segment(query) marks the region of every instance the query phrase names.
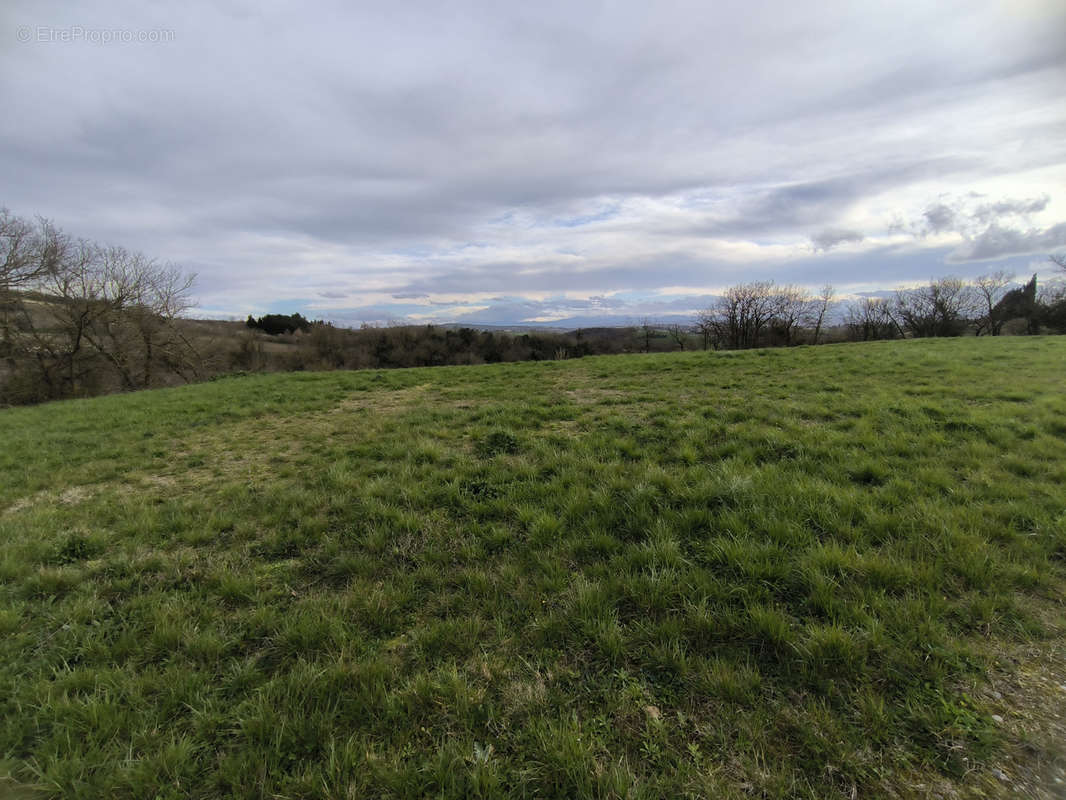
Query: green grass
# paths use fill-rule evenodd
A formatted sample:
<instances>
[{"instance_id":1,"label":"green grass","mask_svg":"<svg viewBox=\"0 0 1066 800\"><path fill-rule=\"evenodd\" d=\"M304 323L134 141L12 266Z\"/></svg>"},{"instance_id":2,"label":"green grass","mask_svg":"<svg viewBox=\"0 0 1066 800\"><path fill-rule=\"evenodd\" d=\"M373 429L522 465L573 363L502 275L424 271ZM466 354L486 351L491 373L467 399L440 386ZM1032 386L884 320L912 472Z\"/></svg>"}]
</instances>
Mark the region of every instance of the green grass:
<instances>
[{"instance_id":1,"label":"green grass","mask_svg":"<svg viewBox=\"0 0 1066 800\"><path fill-rule=\"evenodd\" d=\"M960 786L1003 748L1003 735L975 690L1000 656L1025 642L1048 641L1066 589L1066 449L1065 338L1005 338L878 343L721 354L689 353L471 367L245 377L174 389L0 411L0 773L31 796L134 798L237 797L776 797L895 796L931 776Z\"/></svg>"}]
</instances>

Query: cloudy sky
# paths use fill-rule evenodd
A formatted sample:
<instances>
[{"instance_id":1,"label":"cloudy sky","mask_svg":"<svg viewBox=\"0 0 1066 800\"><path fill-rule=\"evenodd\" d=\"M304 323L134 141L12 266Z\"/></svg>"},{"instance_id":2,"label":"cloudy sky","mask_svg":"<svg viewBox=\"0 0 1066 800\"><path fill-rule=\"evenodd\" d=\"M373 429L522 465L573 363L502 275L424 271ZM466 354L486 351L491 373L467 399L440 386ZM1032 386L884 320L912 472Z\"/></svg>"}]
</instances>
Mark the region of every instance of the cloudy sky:
<instances>
[{"instance_id":1,"label":"cloudy sky","mask_svg":"<svg viewBox=\"0 0 1066 800\"><path fill-rule=\"evenodd\" d=\"M1046 254L1066 247L1066 4L1059 0L895 0L891 2L516 2L296 3L232 0L210 3L5 1L0 12L0 204L21 215L43 214L76 235L132 246L196 272L200 315L221 317L292 310L342 322L405 320L554 324L606 323L690 313L731 283L762 278L860 294L948 274L971 276L994 269L1047 272Z\"/></svg>"}]
</instances>

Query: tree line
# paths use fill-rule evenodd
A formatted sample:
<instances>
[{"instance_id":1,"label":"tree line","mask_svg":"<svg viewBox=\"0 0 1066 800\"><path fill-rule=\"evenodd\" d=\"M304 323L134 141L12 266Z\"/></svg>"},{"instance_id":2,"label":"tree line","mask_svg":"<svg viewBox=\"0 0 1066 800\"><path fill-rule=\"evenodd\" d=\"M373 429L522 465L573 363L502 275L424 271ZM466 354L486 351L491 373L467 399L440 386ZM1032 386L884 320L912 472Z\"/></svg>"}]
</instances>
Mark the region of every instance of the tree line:
<instances>
[{"instance_id":1,"label":"tree line","mask_svg":"<svg viewBox=\"0 0 1066 800\"><path fill-rule=\"evenodd\" d=\"M757 281L730 287L708 308L698 314L692 329L701 336L704 349L736 349L822 343L830 332L832 340L864 341L886 339L981 335L1000 335L1009 329L1012 333L1066 332L1066 287L1060 282L1038 287L1036 274L1021 287L1013 286L1014 274L998 270L968 282L956 277L937 278L922 286L898 289L889 296L866 297L837 305L833 288L827 285L816 295L801 287L778 285L771 281ZM1066 272L1066 256L1052 256L1052 261ZM828 319L832 312L836 318L830 326Z\"/></svg>"},{"instance_id":2,"label":"tree line","mask_svg":"<svg viewBox=\"0 0 1066 800\"><path fill-rule=\"evenodd\" d=\"M363 326L353 329L315 320L306 331L298 329L267 336L259 326L243 335L232 359L234 368L250 371L388 368L488 364L501 362L551 360L578 358L589 355L637 352L642 349L642 339L635 328L593 328L564 332L543 331L515 332L486 330L469 327L422 325ZM656 335L655 350L671 350L666 333L660 330Z\"/></svg>"}]
</instances>

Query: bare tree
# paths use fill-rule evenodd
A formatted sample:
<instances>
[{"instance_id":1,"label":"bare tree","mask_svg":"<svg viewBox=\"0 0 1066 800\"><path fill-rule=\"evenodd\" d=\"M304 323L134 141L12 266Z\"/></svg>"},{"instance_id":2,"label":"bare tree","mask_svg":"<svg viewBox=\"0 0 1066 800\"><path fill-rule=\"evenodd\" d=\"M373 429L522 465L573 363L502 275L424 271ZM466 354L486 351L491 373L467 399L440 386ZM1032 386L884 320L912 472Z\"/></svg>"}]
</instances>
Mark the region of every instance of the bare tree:
<instances>
[{"instance_id":1,"label":"bare tree","mask_svg":"<svg viewBox=\"0 0 1066 800\"><path fill-rule=\"evenodd\" d=\"M849 305L845 321L850 339L860 341L866 341L897 338L903 335L892 313L892 302L882 298L872 298L868 297Z\"/></svg>"},{"instance_id":2,"label":"bare tree","mask_svg":"<svg viewBox=\"0 0 1066 800\"><path fill-rule=\"evenodd\" d=\"M703 349L708 351L712 346L715 350L719 349L718 329L714 312L709 309L698 312L696 319L694 328L701 336Z\"/></svg>"},{"instance_id":3,"label":"bare tree","mask_svg":"<svg viewBox=\"0 0 1066 800\"><path fill-rule=\"evenodd\" d=\"M187 380L198 376L199 353L174 322L186 313L192 304L190 294L195 279L194 275L184 273L172 265L160 264L140 254L120 250L113 266L120 283L125 284L126 300L111 320L91 340L94 347L118 369L127 388L151 386L158 372L176 374Z\"/></svg>"},{"instance_id":4,"label":"bare tree","mask_svg":"<svg viewBox=\"0 0 1066 800\"><path fill-rule=\"evenodd\" d=\"M766 281L745 284L732 287L701 315L704 324L712 329L714 339L723 346L733 349L743 349L756 347L771 321L777 308L773 283Z\"/></svg>"},{"instance_id":5,"label":"bare tree","mask_svg":"<svg viewBox=\"0 0 1066 800\"><path fill-rule=\"evenodd\" d=\"M40 218L33 222L14 216L5 207L0 209L0 292L13 291L30 284L49 271L57 268L70 244L69 238L61 232L48 220Z\"/></svg>"},{"instance_id":6,"label":"bare tree","mask_svg":"<svg viewBox=\"0 0 1066 800\"><path fill-rule=\"evenodd\" d=\"M86 288L86 277L94 256L94 247L85 241L68 245L61 261L55 268L41 275L31 285L36 297L24 294L17 298L19 336L14 343L13 361L33 367L38 379L38 394L48 399L74 395L96 366L87 353L88 348L85 331L103 309L92 305L76 307L68 301Z\"/></svg>"},{"instance_id":7,"label":"bare tree","mask_svg":"<svg viewBox=\"0 0 1066 800\"><path fill-rule=\"evenodd\" d=\"M907 290L897 290L893 307L893 312L902 328L915 337L937 337L961 335L968 321L976 311L973 288L955 276L933 280L927 285Z\"/></svg>"},{"instance_id":8,"label":"bare tree","mask_svg":"<svg viewBox=\"0 0 1066 800\"><path fill-rule=\"evenodd\" d=\"M787 347L795 344L798 331L811 323L812 297L806 289L794 286L771 287L771 327Z\"/></svg>"},{"instance_id":9,"label":"bare tree","mask_svg":"<svg viewBox=\"0 0 1066 800\"><path fill-rule=\"evenodd\" d=\"M804 288L790 285L780 286L771 281L760 281L730 287L715 303L697 315L695 328L702 336L704 349L724 347L735 349L743 349L773 343L789 346L799 343L801 332L814 326L817 340L830 302L834 294L831 286L824 287L817 298Z\"/></svg>"},{"instance_id":10,"label":"bare tree","mask_svg":"<svg viewBox=\"0 0 1066 800\"><path fill-rule=\"evenodd\" d=\"M684 351L686 342L688 335L688 329L684 326L678 323L673 323L666 327L667 334L678 346L680 350Z\"/></svg>"},{"instance_id":11,"label":"bare tree","mask_svg":"<svg viewBox=\"0 0 1066 800\"><path fill-rule=\"evenodd\" d=\"M654 336L656 329L654 323L646 317L641 320L639 328L641 338L643 341L643 351L648 354L651 349L651 341Z\"/></svg>"},{"instance_id":12,"label":"bare tree","mask_svg":"<svg viewBox=\"0 0 1066 800\"><path fill-rule=\"evenodd\" d=\"M25 220L14 216L5 208L0 208L0 254L4 258L0 262L0 292L5 294L33 276L37 266L36 261L33 226Z\"/></svg>"},{"instance_id":13,"label":"bare tree","mask_svg":"<svg viewBox=\"0 0 1066 800\"><path fill-rule=\"evenodd\" d=\"M1066 253L1061 254L1055 254L1049 255L1049 260L1066 273Z\"/></svg>"},{"instance_id":14,"label":"bare tree","mask_svg":"<svg viewBox=\"0 0 1066 800\"><path fill-rule=\"evenodd\" d=\"M194 277L142 255L119 247L104 247L88 241L73 241L43 220L37 224L36 267L24 267L20 273L20 292L8 292L9 305L14 309L19 334L8 338L8 362L13 371L35 374L33 399L55 398L92 393L110 388L132 389L155 385L157 376L172 375L186 380L198 374L198 353L176 323L191 305L190 294Z\"/></svg>"},{"instance_id":15,"label":"bare tree","mask_svg":"<svg viewBox=\"0 0 1066 800\"><path fill-rule=\"evenodd\" d=\"M20 304L20 297L17 293L31 287L36 282L58 269L71 245L69 238L46 219L39 218L32 222L13 215L5 208L0 208L0 303L0 356L10 357L14 346L14 323Z\"/></svg>"},{"instance_id":16,"label":"bare tree","mask_svg":"<svg viewBox=\"0 0 1066 800\"><path fill-rule=\"evenodd\" d=\"M978 276L973 285L976 301L980 309L974 319L975 333L979 336L986 333L995 336L1000 335L1003 324L1006 320L1000 309L999 305L1006 293L1006 289L1014 277L1014 273L1003 270L999 270L994 272Z\"/></svg>"},{"instance_id":17,"label":"bare tree","mask_svg":"<svg viewBox=\"0 0 1066 800\"><path fill-rule=\"evenodd\" d=\"M832 304L835 294L834 286L826 284L820 291L818 296L814 302L815 304L814 313L815 323L813 335L813 344L817 345L819 342L826 314L830 305Z\"/></svg>"}]
</instances>

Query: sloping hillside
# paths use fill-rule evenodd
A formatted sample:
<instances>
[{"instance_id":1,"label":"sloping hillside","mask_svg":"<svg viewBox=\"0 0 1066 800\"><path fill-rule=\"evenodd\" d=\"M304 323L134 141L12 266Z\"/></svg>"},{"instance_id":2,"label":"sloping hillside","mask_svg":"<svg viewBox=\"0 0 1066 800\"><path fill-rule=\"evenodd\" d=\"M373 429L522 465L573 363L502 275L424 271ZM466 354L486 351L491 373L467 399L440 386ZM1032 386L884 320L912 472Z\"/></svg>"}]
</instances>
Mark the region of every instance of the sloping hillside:
<instances>
[{"instance_id":1,"label":"sloping hillside","mask_svg":"<svg viewBox=\"0 0 1066 800\"><path fill-rule=\"evenodd\" d=\"M1059 755L1050 745L1066 697L1060 659L1066 567L1066 337L894 342L735 353L688 353L470 367L261 376L0 412L0 777L0 790L58 797L906 797L1051 796Z\"/></svg>"}]
</instances>

